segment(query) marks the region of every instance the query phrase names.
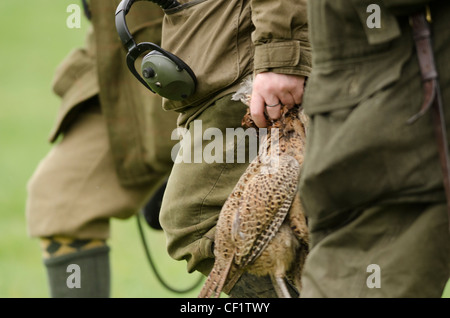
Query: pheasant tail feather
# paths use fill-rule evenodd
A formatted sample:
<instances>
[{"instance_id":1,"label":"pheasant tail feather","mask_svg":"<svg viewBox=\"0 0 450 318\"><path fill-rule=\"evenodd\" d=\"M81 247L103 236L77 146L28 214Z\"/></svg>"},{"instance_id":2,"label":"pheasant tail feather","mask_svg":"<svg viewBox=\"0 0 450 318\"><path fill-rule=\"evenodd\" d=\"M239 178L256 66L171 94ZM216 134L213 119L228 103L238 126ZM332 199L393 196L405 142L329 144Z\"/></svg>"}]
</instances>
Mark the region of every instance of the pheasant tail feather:
<instances>
[{"instance_id":1,"label":"pheasant tail feather","mask_svg":"<svg viewBox=\"0 0 450 318\"><path fill-rule=\"evenodd\" d=\"M230 257L225 264L224 269L218 264L217 259L213 268L207 278L197 298L212 298L210 297L218 298L222 291L233 261L233 257Z\"/></svg>"}]
</instances>

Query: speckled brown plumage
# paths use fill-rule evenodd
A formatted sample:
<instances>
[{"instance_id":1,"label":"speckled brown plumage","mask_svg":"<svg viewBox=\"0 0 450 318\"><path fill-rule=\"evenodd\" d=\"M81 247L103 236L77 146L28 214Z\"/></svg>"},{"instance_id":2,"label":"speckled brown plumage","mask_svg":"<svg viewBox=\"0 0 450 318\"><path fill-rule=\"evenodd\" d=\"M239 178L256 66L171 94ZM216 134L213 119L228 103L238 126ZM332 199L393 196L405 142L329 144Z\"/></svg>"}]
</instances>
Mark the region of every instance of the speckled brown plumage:
<instances>
[{"instance_id":1,"label":"speckled brown plumage","mask_svg":"<svg viewBox=\"0 0 450 318\"><path fill-rule=\"evenodd\" d=\"M198 297L219 297L222 291L228 292L244 271L259 276L270 275L277 293L281 297L290 297L283 279L288 278L301 291L301 272L308 250L308 232L297 189L298 180L305 146L306 123L307 119L297 106L289 110L283 107L281 120L269 123L267 136L260 146L259 154L249 165L222 208L217 225L214 249L215 263ZM243 127L255 127L248 111L243 120Z\"/></svg>"}]
</instances>

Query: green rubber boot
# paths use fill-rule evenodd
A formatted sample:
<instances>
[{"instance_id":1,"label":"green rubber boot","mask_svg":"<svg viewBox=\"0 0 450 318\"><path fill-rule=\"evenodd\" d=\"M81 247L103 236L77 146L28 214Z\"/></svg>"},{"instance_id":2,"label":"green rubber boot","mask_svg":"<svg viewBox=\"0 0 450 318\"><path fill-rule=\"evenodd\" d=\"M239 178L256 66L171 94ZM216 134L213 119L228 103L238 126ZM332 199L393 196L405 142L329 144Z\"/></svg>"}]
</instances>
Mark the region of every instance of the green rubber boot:
<instances>
[{"instance_id":1,"label":"green rubber boot","mask_svg":"<svg viewBox=\"0 0 450 318\"><path fill-rule=\"evenodd\" d=\"M45 259L43 261L46 266L51 298L110 298L110 274L109 247L105 245L99 247L75 252Z\"/></svg>"}]
</instances>

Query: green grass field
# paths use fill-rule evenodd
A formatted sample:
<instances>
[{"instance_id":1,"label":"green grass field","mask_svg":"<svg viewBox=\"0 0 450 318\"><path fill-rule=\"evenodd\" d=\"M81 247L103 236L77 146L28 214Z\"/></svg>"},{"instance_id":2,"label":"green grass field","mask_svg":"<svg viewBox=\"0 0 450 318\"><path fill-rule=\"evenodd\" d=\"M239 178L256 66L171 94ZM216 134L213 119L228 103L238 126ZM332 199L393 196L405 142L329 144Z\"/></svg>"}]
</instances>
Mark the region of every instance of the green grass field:
<instances>
[{"instance_id":1,"label":"green grass field","mask_svg":"<svg viewBox=\"0 0 450 318\"><path fill-rule=\"evenodd\" d=\"M48 288L38 242L27 235L25 216L26 184L40 160L50 149L47 139L59 106L59 100L51 92L51 83L55 68L69 51L83 44L85 31L88 25L87 21L83 18L80 29L69 29L66 25L66 20L69 15L66 11L67 5L80 2L73 0L1 0L0 5L0 91L1 100L0 111L0 210L1 215L0 228L0 298L41 298L48 297ZM187 294L177 294L168 291L157 281L147 262L136 225L136 218L125 221L112 221L111 255L112 271L112 298L143 297L160 298L167 297L196 297L199 288ZM171 285L180 288L188 287L196 281L198 276L194 274L186 274L185 263L173 261L166 255L164 235L160 232L146 228L146 236L157 265L162 274ZM450 297L450 288L447 287L444 297Z\"/></svg>"}]
</instances>

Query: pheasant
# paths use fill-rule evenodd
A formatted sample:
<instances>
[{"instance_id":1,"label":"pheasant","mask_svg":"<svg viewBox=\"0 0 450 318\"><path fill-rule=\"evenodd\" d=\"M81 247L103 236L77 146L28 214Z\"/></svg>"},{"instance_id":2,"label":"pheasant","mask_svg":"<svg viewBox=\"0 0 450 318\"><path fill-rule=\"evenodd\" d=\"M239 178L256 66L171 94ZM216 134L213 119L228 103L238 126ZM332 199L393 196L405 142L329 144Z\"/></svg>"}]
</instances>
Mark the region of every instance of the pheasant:
<instances>
[{"instance_id":1,"label":"pheasant","mask_svg":"<svg viewBox=\"0 0 450 318\"><path fill-rule=\"evenodd\" d=\"M270 276L278 297L290 297L285 280L289 279L300 292L301 288L301 271L308 252L309 239L306 219L303 213L297 186L305 145L306 126L307 118L297 107L290 109L283 107L281 119L270 123L265 140L261 143L259 153L244 172L223 206L217 223L214 246L215 263L199 294L199 298L219 297L222 291L229 291L244 272L259 276ZM251 118L249 109L243 119L243 126L256 127Z\"/></svg>"}]
</instances>

